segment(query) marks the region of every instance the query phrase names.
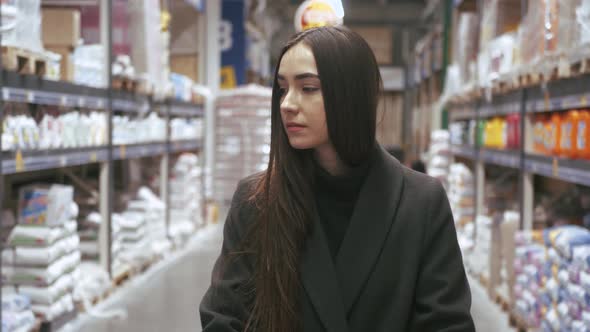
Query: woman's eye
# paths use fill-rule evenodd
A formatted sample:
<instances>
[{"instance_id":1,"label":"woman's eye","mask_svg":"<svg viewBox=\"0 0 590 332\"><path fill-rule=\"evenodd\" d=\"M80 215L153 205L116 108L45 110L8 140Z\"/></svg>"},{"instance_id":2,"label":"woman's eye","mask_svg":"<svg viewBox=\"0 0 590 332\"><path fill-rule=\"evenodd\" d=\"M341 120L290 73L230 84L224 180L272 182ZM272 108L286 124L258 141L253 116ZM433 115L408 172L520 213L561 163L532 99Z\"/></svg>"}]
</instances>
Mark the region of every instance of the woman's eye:
<instances>
[{"instance_id":1,"label":"woman's eye","mask_svg":"<svg viewBox=\"0 0 590 332\"><path fill-rule=\"evenodd\" d=\"M307 93L310 93L315 92L319 90L319 88L315 87L303 87L303 91Z\"/></svg>"},{"instance_id":2,"label":"woman's eye","mask_svg":"<svg viewBox=\"0 0 590 332\"><path fill-rule=\"evenodd\" d=\"M279 88L279 90L278 90L280 95L284 95L286 93L287 89L285 88Z\"/></svg>"}]
</instances>

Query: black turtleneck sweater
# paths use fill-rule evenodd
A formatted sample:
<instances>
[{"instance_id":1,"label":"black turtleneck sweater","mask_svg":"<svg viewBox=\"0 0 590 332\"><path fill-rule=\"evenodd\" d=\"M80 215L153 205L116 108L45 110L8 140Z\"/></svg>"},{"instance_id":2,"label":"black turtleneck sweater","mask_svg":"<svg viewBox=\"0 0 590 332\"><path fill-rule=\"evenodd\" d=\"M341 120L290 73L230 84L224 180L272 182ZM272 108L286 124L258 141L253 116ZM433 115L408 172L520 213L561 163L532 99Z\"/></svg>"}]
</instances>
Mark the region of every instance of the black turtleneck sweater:
<instances>
[{"instance_id":1,"label":"black turtleneck sweater","mask_svg":"<svg viewBox=\"0 0 590 332\"><path fill-rule=\"evenodd\" d=\"M331 175L316 163L315 170L315 195L318 212L323 229L327 239L329 248L333 258L336 257L349 225L360 191L368 172L370 163L367 162L359 166L352 168L346 175L336 176Z\"/></svg>"}]
</instances>

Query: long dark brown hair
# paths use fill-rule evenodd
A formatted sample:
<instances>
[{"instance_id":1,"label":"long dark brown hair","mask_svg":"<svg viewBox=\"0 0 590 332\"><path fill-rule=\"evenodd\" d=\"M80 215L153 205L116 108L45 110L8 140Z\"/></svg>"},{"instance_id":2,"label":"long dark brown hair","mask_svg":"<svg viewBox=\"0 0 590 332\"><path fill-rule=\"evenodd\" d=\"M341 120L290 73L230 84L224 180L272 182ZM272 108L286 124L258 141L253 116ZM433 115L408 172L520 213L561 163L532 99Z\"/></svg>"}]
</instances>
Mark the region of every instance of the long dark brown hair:
<instances>
[{"instance_id":1,"label":"long dark brown hair","mask_svg":"<svg viewBox=\"0 0 590 332\"><path fill-rule=\"evenodd\" d=\"M260 178L251 196L257 211L257 217L250 230L247 242L256 262L251 283L252 300L251 315L246 327L246 331L302 331L299 296L301 290L299 264L306 237L312 230L312 221L316 212L313 184L313 170L312 151L292 149L283 127L280 113L281 93L277 80L277 75L283 55L293 46L302 43L310 47L315 58L324 102L329 138L342 161L351 165L359 164L368 159L375 142L376 112L381 86L381 78L378 66L370 47L359 35L344 27L324 27L308 30L298 34L283 48L276 68L272 94L272 113L270 158L267 171Z\"/></svg>"}]
</instances>

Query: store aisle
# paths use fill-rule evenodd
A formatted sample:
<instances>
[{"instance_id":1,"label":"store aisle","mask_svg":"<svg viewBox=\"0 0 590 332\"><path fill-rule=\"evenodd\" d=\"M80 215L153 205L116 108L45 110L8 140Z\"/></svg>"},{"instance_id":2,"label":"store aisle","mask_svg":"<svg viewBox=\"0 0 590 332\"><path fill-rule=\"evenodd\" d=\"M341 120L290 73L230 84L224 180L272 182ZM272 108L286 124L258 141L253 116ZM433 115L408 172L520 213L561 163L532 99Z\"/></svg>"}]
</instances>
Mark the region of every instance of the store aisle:
<instances>
[{"instance_id":1,"label":"store aisle","mask_svg":"<svg viewBox=\"0 0 590 332\"><path fill-rule=\"evenodd\" d=\"M221 224L202 231L192 242L191 250L146 280L133 280L124 286L124 291L114 295L112 299L107 300L103 309L108 310L126 308L128 317L124 320L90 318L86 316L79 320L78 324L70 326L66 331L119 332L154 332L169 331L173 332L196 331L201 331L198 308L201 299L209 284L211 270L220 249L222 235Z\"/></svg>"},{"instance_id":2,"label":"store aisle","mask_svg":"<svg viewBox=\"0 0 590 332\"><path fill-rule=\"evenodd\" d=\"M203 231L194 241L191 250L146 280L135 280L130 282L124 291L114 295L112 299L108 300L104 309L109 310L126 307L128 316L126 320L112 320L83 317L77 325L71 327L66 331L82 331L105 332L124 331L128 332L159 331L201 331L198 310L198 305L209 284L210 273L215 260L219 252L222 236L222 227L219 225ZM475 279L470 279L473 299L472 312L478 332L516 331L509 327L507 316L487 296L484 290Z\"/></svg>"}]
</instances>

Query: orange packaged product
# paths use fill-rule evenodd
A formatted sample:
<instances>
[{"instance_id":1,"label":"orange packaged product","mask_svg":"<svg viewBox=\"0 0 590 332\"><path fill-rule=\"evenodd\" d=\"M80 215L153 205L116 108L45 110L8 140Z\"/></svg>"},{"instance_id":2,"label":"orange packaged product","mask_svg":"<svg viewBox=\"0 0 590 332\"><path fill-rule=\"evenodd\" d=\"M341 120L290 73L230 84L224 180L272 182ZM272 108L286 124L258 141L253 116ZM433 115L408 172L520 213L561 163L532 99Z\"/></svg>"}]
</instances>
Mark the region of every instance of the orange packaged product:
<instances>
[{"instance_id":1,"label":"orange packaged product","mask_svg":"<svg viewBox=\"0 0 590 332\"><path fill-rule=\"evenodd\" d=\"M560 153L561 124L562 119L558 113L554 113L549 119L546 123L546 130L547 130L545 139L546 143L546 153L552 155L559 155Z\"/></svg>"},{"instance_id":2,"label":"orange packaged product","mask_svg":"<svg viewBox=\"0 0 590 332\"><path fill-rule=\"evenodd\" d=\"M559 143L560 145L559 152L560 150L560 155L569 158L574 158L576 149L576 145L577 135L576 136L577 129L575 124L577 123L579 116L578 112L574 110L562 115L560 135L560 139Z\"/></svg>"},{"instance_id":3,"label":"orange packaged product","mask_svg":"<svg viewBox=\"0 0 590 332\"><path fill-rule=\"evenodd\" d=\"M576 143L574 155L574 158L590 159L590 110L584 110L578 112L578 117L575 125L576 127Z\"/></svg>"},{"instance_id":4,"label":"orange packaged product","mask_svg":"<svg viewBox=\"0 0 590 332\"><path fill-rule=\"evenodd\" d=\"M543 154L545 149L544 148L544 134L545 130L544 123L544 115L534 115L533 118L533 149L535 153Z\"/></svg>"}]
</instances>

